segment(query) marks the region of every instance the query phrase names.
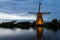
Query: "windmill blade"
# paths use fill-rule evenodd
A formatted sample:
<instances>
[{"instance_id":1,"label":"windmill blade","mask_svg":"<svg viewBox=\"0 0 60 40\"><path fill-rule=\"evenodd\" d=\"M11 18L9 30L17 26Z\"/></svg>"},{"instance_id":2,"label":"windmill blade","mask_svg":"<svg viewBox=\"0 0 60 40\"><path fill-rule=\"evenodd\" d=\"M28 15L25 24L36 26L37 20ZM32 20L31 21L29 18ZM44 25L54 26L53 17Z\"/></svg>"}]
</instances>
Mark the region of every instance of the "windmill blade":
<instances>
[{"instance_id":1,"label":"windmill blade","mask_svg":"<svg viewBox=\"0 0 60 40\"><path fill-rule=\"evenodd\" d=\"M42 14L52 14L49 12L42 12Z\"/></svg>"},{"instance_id":2,"label":"windmill blade","mask_svg":"<svg viewBox=\"0 0 60 40\"><path fill-rule=\"evenodd\" d=\"M37 14L37 12L30 12L27 14Z\"/></svg>"},{"instance_id":3,"label":"windmill blade","mask_svg":"<svg viewBox=\"0 0 60 40\"><path fill-rule=\"evenodd\" d=\"M28 14L32 14L36 19L37 15L36 17L37 12L28 12Z\"/></svg>"},{"instance_id":4,"label":"windmill blade","mask_svg":"<svg viewBox=\"0 0 60 40\"><path fill-rule=\"evenodd\" d=\"M46 14L52 14L49 12L41 12L39 13ZM37 14L37 12L29 12L29 14Z\"/></svg>"}]
</instances>

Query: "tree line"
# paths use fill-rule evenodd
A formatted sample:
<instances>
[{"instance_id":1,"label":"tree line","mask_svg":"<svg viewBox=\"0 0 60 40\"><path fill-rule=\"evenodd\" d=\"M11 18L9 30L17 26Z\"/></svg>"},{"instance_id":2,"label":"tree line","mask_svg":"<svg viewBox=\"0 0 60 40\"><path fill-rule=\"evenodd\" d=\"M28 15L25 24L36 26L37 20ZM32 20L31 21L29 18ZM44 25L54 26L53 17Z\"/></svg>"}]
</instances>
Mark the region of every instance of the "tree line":
<instances>
[{"instance_id":1,"label":"tree line","mask_svg":"<svg viewBox=\"0 0 60 40\"><path fill-rule=\"evenodd\" d=\"M58 29L56 28L60 29L60 21L56 19L54 19L50 22L44 22L44 26L43 25L41 25L36 26L36 22L30 23L32 22L17 22L16 24L16 21L6 22L4 22L0 23L0 28L12 28L10 29L16 28L27 29L37 27L39 27L37 26L42 27L43 26L43 27L51 29L50 28Z\"/></svg>"}]
</instances>

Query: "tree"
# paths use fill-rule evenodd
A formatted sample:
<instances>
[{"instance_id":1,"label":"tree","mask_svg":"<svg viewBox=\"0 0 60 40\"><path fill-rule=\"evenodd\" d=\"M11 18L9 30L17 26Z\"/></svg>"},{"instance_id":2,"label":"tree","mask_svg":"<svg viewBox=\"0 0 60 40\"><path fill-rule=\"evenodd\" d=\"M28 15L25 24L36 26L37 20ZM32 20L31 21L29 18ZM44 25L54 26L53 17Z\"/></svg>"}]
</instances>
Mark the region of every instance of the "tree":
<instances>
[{"instance_id":1,"label":"tree","mask_svg":"<svg viewBox=\"0 0 60 40\"><path fill-rule=\"evenodd\" d=\"M57 19L53 19L52 22L53 23L57 23L59 21Z\"/></svg>"}]
</instances>

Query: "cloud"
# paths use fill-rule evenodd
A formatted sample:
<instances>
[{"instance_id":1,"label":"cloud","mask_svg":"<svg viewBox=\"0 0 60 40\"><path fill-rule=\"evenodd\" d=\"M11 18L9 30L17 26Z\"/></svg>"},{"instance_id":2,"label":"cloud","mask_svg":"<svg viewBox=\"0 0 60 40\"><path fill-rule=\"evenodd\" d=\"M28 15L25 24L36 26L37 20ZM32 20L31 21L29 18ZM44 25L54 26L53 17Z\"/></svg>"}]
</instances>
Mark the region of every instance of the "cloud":
<instances>
[{"instance_id":1,"label":"cloud","mask_svg":"<svg viewBox=\"0 0 60 40\"><path fill-rule=\"evenodd\" d=\"M22 15L22 14L18 15L16 14L16 15L15 14L8 14L8 13L0 13L0 19L24 20L23 19L30 20L30 19L35 19L31 17L34 17L34 16L29 15L27 16L27 15ZM28 17L29 16L29 17Z\"/></svg>"},{"instance_id":2,"label":"cloud","mask_svg":"<svg viewBox=\"0 0 60 40\"><path fill-rule=\"evenodd\" d=\"M0 0L0 2L6 2L11 1L13 0Z\"/></svg>"},{"instance_id":3,"label":"cloud","mask_svg":"<svg viewBox=\"0 0 60 40\"><path fill-rule=\"evenodd\" d=\"M60 17L59 17L60 15L59 14L60 14L60 11L59 10L60 10L60 2L58 0L0 0L0 19L16 19L17 20L17 19L20 20L20 19L32 19L33 20L33 19L36 19L34 16L32 16L31 15L29 16L29 14L26 14L26 12L37 12L38 11L38 3L39 1L43 3L41 4L41 10L43 12L44 11L44 12L47 12L48 11L51 12L51 16L50 15L48 17L50 17L50 18L58 18L59 19ZM21 16L21 15L25 15L26 14L26 16ZM46 19L45 17L44 19ZM29 17L31 17L29 18ZM29 17L28 16L29 16ZM48 19L48 18L47 18Z\"/></svg>"},{"instance_id":4,"label":"cloud","mask_svg":"<svg viewBox=\"0 0 60 40\"><path fill-rule=\"evenodd\" d=\"M22 1L30 1L28 0L13 0L15 1L19 1L17 2Z\"/></svg>"},{"instance_id":5,"label":"cloud","mask_svg":"<svg viewBox=\"0 0 60 40\"><path fill-rule=\"evenodd\" d=\"M3 1L0 1L0 12L5 12L14 13L27 12L33 10L34 10L34 6L37 6L32 4L34 3L30 4L30 2L35 2L31 0L32 1L28 0L30 1L26 0L7 0L9 1L5 0L1 0Z\"/></svg>"}]
</instances>

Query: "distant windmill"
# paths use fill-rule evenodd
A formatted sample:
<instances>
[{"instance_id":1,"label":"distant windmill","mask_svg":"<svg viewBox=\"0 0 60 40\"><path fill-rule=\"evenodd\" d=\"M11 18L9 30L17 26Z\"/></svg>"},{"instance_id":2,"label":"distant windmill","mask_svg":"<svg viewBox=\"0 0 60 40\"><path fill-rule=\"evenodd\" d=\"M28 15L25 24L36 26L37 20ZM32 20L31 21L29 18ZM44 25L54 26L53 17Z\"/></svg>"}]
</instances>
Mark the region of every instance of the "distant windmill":
<instances>
[{"instance_id":1,"label":"distant windmill","mask_svg":"<svg viewBox=\"0 0 60 40\"><path fill-rule=\"evenodd\" d=\"M40 12L40 9L41 3L39 3L38 12L38 13L33 12L29 12L29 14L36 14L37 15L36 24L37 25L43 25L44 23L43 19L42 14L50 14L50 12Z\"/></svg>"}]
</instances>

